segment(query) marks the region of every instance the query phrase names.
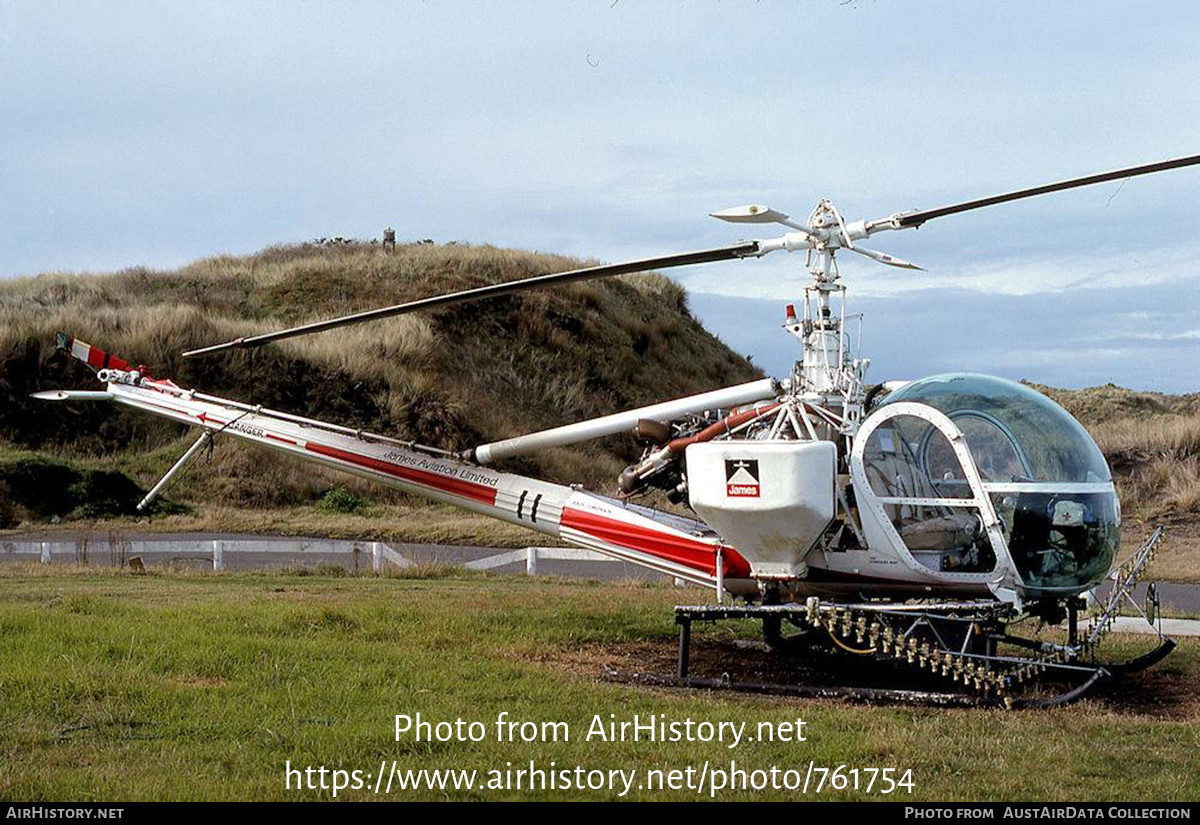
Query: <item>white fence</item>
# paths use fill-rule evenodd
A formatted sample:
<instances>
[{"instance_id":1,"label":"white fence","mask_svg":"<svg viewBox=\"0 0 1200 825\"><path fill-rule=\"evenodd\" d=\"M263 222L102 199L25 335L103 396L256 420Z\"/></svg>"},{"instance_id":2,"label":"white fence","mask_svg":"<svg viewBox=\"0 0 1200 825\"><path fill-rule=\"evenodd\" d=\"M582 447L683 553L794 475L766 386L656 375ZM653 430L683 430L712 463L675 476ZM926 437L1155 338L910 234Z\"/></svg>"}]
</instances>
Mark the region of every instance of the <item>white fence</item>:
<instances>
[{"instance_id":1,"label":"white fence","mask_svg":"<svg viewBox=\"0 0 1200 825\"><path fill-rule=\"evenodd\" d=\"M90 536L82 535L31 541L27 538L8 540L0 538L0 558L15 560L39 559L44 564L59 562L97 563L122 566L135 557L144 562L199 562L219 573L240 557L257 557L258 566L269 566L272 559L278 564L345 561L348 555L356 564L369 558L372 571L380 574L386 565L401 569L411 567L424 561L461 563L468 570L487 571L523 563L526 575L538 575L539 561L582 563L603 563L628 566L625 562L591 550L560 547L531 547L492 551L481 548L441 548L420 544L419 560L403 545L398 549L384 542L324 539L240 537L236 538L179 537L126 539L116 535ZM475 558L439 558L438 549L459 554L468 550Z\"/></svg>"}]
</instances>

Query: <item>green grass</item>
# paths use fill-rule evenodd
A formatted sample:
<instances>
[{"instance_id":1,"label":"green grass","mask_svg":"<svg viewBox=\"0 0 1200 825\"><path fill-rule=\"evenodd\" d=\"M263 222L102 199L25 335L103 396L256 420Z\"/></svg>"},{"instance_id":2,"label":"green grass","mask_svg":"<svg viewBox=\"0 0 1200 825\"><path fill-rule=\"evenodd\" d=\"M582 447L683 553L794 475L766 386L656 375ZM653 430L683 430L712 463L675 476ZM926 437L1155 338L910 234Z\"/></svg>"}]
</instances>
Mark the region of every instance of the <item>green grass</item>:
<instances>
[{"instance_id":1,"label":"green grass","mask_svg":"<svg viewBox=\"0 0 1200 825\"><path fill-rule=\"evenodd\" d=\"M943 710L646 690L599 681L602 661L633 651L669 659L674 637L670 606L699 593L666 587L451 574L450 578L321 577L278 574L150 575L6 564L0 573L0 798L12 800L306 799L330 794L284 790L284 763L377 771L382 759L407 768L503 768L507 762L597 768L679 768L736 761L751 768L836 765L912 768L916 789L911 800L1200 800L1197 704L1193 699L1164 709L1145 701L1107 697L1052 711ZM626 718L635 713L720 722L806 720L809 741L791 744L756 742L731 750L717 744L581 742L593 714ZM423 719L481 721L490 727L481 743L395 741L393 716L420 712ZM507 744L494 741L492 724L503 710L516 720L568 722L570 743ZM1188 642L1147 677L1151 686L1195 685L1200 671L1200 647ZM516 798L517 791L392 794L392 798ZM635 793L636 798L696 798L691 792ZM723 798L789 798L789 793L748 792ZM569 797L604 798L612 794L574 791ZM700 643L729 630L703 630ZM363 790L338 796L370 798ZM828 798L857 798L847 791Z\"/></svg>"}]
</instances>

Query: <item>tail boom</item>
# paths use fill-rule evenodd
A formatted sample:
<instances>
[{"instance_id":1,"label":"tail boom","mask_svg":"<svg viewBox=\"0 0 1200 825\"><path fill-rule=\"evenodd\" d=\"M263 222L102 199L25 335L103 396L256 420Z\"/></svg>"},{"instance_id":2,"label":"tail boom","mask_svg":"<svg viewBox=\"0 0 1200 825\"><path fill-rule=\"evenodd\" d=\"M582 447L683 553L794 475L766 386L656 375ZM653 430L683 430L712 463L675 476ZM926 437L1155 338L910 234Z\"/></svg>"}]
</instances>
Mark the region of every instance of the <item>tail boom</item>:
<instances>
[{"instance_id":1,"label":"tail boom","mask_svg":"<svg viewBox=\"0 0 1200 825\"><path fill-rule=\"evenodd\" d=\"M593 550L698 584L715 587L721 578L728 586L749 578L749 565L701 523L606 498L561 485L466 463L440 451L199 393L127 369L110 366L97 374L114 402L221 435L233 437L297 458L553 536L569 544ZM111 365L120 360L72 340L72 354L89 363L100 358Z\"/></svg>"}]
</instances>

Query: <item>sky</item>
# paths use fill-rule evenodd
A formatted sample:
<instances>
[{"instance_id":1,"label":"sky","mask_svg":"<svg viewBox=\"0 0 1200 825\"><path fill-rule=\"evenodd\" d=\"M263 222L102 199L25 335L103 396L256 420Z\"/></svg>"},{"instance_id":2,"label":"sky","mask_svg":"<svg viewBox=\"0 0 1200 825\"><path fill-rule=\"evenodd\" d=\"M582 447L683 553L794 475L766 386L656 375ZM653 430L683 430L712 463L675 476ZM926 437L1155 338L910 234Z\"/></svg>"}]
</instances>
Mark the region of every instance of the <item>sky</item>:
<instances>
[{"instance_id":1,"label":"sky","mask_svg":"<svg viewBox=\"0 0 1200 825\"><path fill-rule=\"evenodd\" d=\"M1200 5L1190 2L888 2L884 0L504 2L31 2L0 0L0 277L146 266L168 269L205 256L336 235L371 239L392 225L401 240L424 238L540 250L610 261L706 248L778 233L769 227L723 225L706 213L754 201L803 218L821 198L831 198L849 220L937 206L1026 186L1200 151ZM845 253L839 258L851 313L864 313L863 348L874 381L969 369L1068 387L1108 383L1177 393L1200 390L1200 166L978 210L872 238L871 246L923 265L925 272L900 271ZM797 354L794 340L779 328L785 304L800 297L807 278L801 256L778 253L767 258L674 270L699 318L733 347L775 374L786 374Z\"/></svg>"}]
</instances>

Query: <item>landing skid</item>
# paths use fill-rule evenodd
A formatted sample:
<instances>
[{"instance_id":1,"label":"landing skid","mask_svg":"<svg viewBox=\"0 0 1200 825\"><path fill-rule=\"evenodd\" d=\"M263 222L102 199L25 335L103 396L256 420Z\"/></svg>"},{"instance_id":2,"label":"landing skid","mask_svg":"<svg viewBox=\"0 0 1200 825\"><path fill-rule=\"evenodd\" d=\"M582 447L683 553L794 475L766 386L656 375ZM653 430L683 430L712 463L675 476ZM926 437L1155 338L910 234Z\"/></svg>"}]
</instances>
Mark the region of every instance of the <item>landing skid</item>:
<instances>
[{"instance_id":1,"label":"landing skid","mask_svg":"<svg viewBox=\"0 0 1200 825\"><path fill-rule=\"evenodd\" d=\"M1139 672L1153 666L1167 657L1175 648L1177 644L1174 639L1163 638L1159 646L1151 651L1124 663L1105 665L1106 669L1115 676Z\"/></svg>"},{"instance_id":2,"label":"landing skid","mask_svg":"<svg viewBox=\"0 0 1200 825\"><path fill-rule=\"evenodd\" d=\"M612 679L655 685L821 697L841 697L872 702L912 703L952 706L1050 707L1072 703L1113 677L1143 670L1164 659L1177 645L1159 632L1159 645L1150 652L1120 664L1099 664L1094 657L1101 641L1111 629L1121 605L1132 605L1152 624L1159 616L1156 592L1152 585L1145 610L1132 601L1132 589L1145 571L1164 532L1160 526L1132 556L1112 573L1113 589L1081 635L1079 623L1080 600L1067 600L1067 642L1038 641L1008 634L1008 627L1017 616L1012 606L992 601L927 601L906 603L830 603L811 596L805 604L676 606L674 615L680 632L675 676L622 672L609 674ZM727 673L716 679L691 675L692 624L742 619L760 621L768 647L779 653L810 653L814 643L829 642L826 649L877 662L892 662L911 672L949 680L954 686L951 692L814 684L789 684L733 680ZM1064 685L1064 690L1046 695L1048 687ZM797 629L792 636L783 635L785 626ZM1000 651L1016 647L1016 654Z\"/></svg>"},{"instance_id":3,"label":"landing skid","mask_svg":"<svg viewBox=\"0 0 1200 825\"><path fill-rule=\"evenodd\" d=\"M679 634L677 664L675 676L623 671L608 674L612 680L657 686L815 697L838 697L867 702L917 704L950 707L1001 706L1011 708L1045 708L1073 703L1115 676L1135 672L1161 661L1176 646L1166 638L1155 650L1122 664L1107 665L1081 659L1081 654L1093 655L1100 637L1092 633L1084 644L1079 644L1076 610L1069 611L1068 644L1035 641L1007 634L1007 625L1015 617L1010 606L992 602L923 602L900 605L873 603L848 604L824 603L813 597L804 604L764 605L678 605L675 610ZM692 675L692 625L739 619L761 621L768 644L775 651L802 653L828 641L825 651L859 656L873 665L888 661L915 677L922 672L949 681L954 687L950 691L818 684L797 684L732 679L727 672L718 678ZM783 636L782 628L790 625L800 630L792 637ZM1017 647L1015 655L1000 649Z\"/></svg>"},{"instance_id":4,"label":"landing skid","mask_svg":"<svg viewBox=\"0 0 1200 825\"><path fill-rule=\"evenodd\" d=\"M1027 642L1040 650L1028 655L1000 655L998 647L1015 639L1004 632L1012 611L1008 606L990 602L930 602L899 605L822 603L815 598L802 605L700 605L676 607L679 642L676 674L672 677L650 674L612 673L611 678L644 684L816 697L838 697L861 701L961 707L993 706L1018 707L1049 707L1076 701L1113 674L1107 667L1075 661L1054 647ZM900 664L915 673L923 671L951 682L953 691L896 689L838 685L788 684L695 676L691 672L692 624L738 619L760 620L773 648L798 647L811 637L831 642L834 649L871 660ZM1029 683L1047 681L1046 676L1071 684L1065 691L1050 695L1022 696L1017 693ZM806 635L781 640L780 628L785 623L811 631Z\"/></svg>"}]
</instances>

